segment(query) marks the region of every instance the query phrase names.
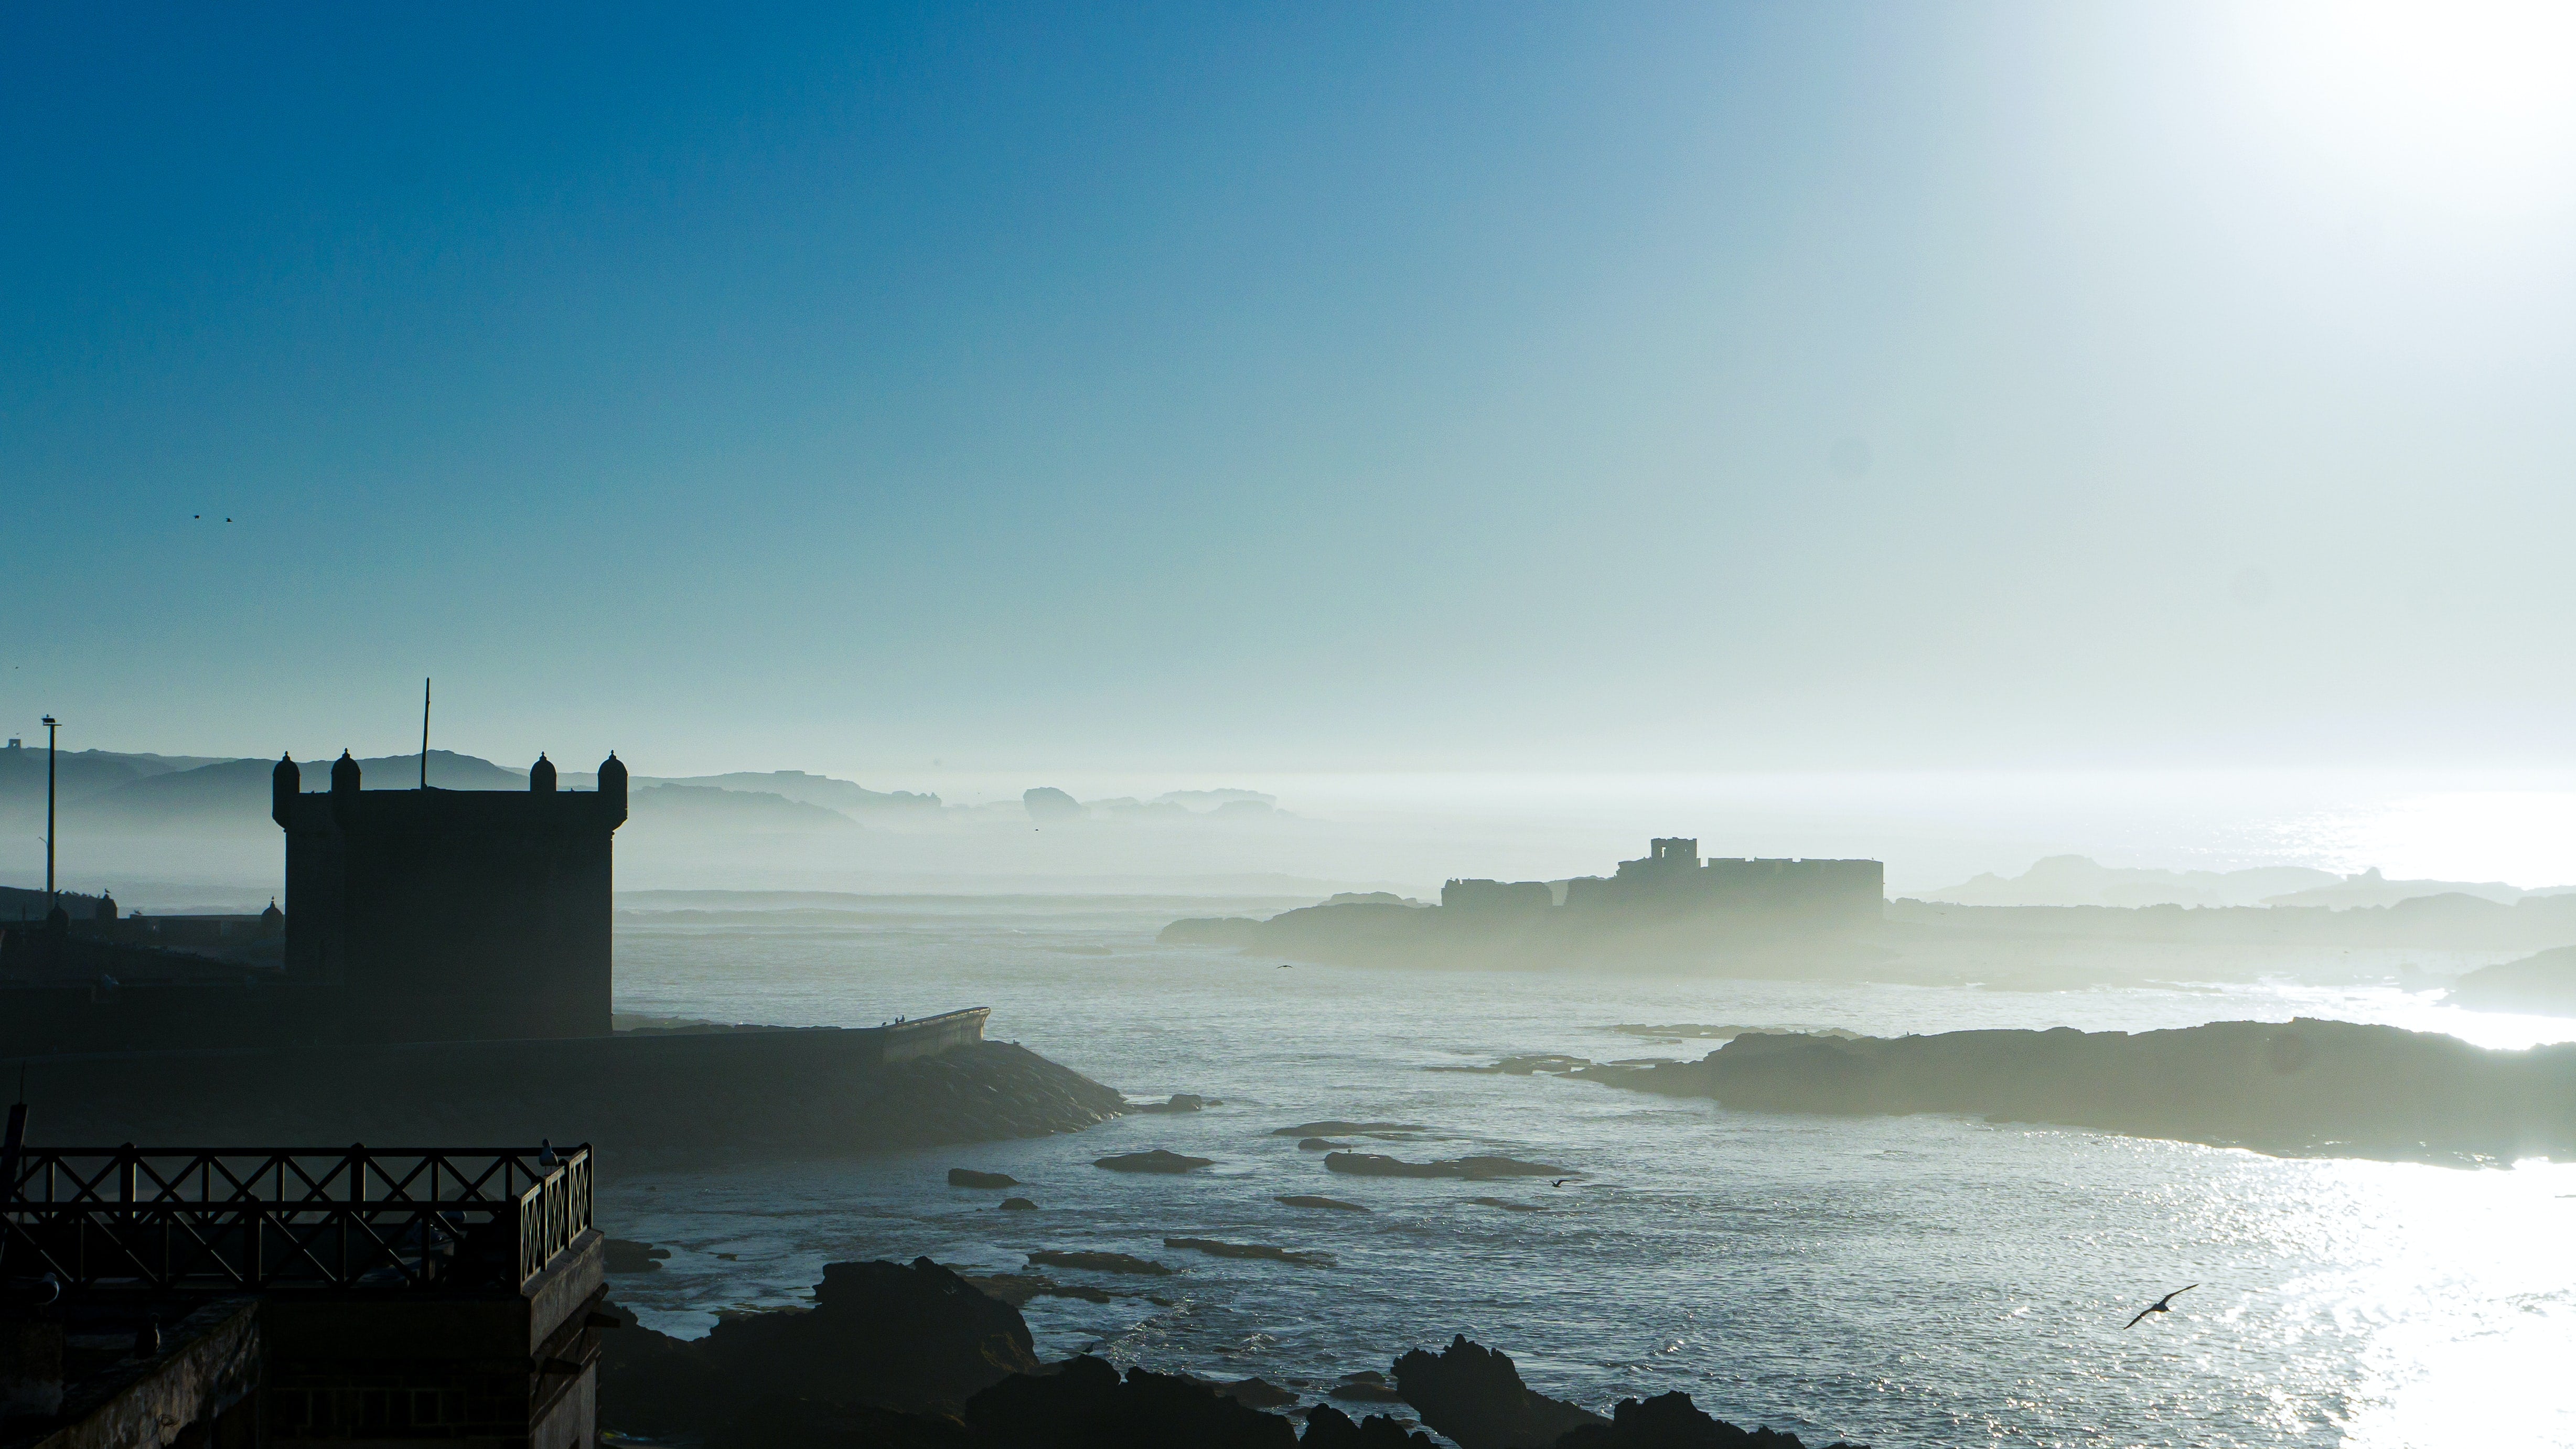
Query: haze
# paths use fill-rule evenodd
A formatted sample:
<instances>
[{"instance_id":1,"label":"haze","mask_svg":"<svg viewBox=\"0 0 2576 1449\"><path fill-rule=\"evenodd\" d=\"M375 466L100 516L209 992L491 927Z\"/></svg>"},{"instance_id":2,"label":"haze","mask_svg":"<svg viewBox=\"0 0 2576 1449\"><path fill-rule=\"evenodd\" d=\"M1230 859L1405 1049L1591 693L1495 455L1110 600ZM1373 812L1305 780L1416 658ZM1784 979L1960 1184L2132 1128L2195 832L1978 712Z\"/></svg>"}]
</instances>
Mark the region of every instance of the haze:
<instances>
[{"instance_id":1,"label":"haze","mask_svg":"<svg viewBox=\"0 0 2576 1449\"><path fill-rule=\"evenodd\" d=\"M380 754L408 748L420 676L436 674L456 746L502 761L615 747L660 775L799 767L907 787L1078 769L1261 786L1260 772L2172 769L2552 770L2565 764L2568 498L2576 142L2564 12L2200 6L1375 10L800 9L707 24L654 8L370 14L16 10L0 25L9 210L0 224L0 463L15 525L5 708L74 719L83 746L268 755L302 740Z\"/></svg>"}]
</instances>

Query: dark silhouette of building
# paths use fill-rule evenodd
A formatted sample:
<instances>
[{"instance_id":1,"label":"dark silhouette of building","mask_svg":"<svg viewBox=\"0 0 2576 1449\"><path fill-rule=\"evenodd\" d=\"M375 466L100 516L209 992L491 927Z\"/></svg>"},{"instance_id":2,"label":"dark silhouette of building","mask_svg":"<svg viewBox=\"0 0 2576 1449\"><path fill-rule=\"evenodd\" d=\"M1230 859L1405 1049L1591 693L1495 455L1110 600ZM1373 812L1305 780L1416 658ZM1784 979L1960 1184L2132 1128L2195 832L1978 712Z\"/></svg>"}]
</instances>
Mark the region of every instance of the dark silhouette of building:
<instances>
[{"instance_id":1,"label":"dark silhouette of building","mask_svg":"<svg viewBox=\"0 0 2576 1449\"><path fill-rule=\"evenodd\" d=\"M1784 922L1858 924L1880 920L1884 911L1884 867L1875 860L1700 859L1696 838L1651 839L1648 856L1620 863L1613 878L1580 878L1569 883L1565 909L1581 912L1614 912L1635 916L1723 913L1768 917Z\"/></svg>"},{"instance_id":2,"label":"dark silhouette of building","mask_svg":"<svg viewBox=\"0 0 2576 1449\"><path fill-rule=\"evenodd\" d=\"M611 1030L612 835L627 816L627 770L612 754L599 768L596 792L559 792L553 765L541 757L525 791L362 790L358 763L345 752L333 766L328 792L303 793L298 766L283 756L273 774L273 816L287 834L285 974L290 983L329 988L337 1002L343 1039L388 1041L607 1035Z\"/></svg>"}]
</instances>

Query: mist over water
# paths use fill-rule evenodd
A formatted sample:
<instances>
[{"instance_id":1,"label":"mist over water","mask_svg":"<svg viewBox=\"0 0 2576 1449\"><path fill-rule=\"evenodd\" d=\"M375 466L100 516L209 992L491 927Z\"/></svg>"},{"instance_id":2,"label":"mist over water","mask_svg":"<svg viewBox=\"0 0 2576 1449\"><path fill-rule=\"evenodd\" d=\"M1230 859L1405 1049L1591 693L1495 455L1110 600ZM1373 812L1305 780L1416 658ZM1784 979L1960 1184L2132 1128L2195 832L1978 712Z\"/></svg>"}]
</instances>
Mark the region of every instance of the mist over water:
<instances>
[{"instance_id":1,"label":"mist over water","mask_svg":"<svg viewBox=\"0 0 2576 1449\"><path fill-rule=\"evenodd\" d=\"M1104 1248L1173 1263L1178 1278L1096 1282L1161 1292L1173 1305L1036 1298L1025 1309L1042 1349L1231 1377L1332 1379L1458 1332L1511 1351L1534 1386L1603 1409L1616 1397L1685 1387L1711 1413L1879 1444L2408 1445L2564 1440L2576 1423L2548 1368L2576 1348L2576 1168L2529 1161L2506 1170L2273 1157L2179 1143L1944 1117L1843 1118L1730 1112L1555 1078L1433 1071L1538 1051L1610 1059L1707 1051L1609 1028L1678 1023L1831 1027L1888 1035L1979 1027L2142 1029L2311 1015L2444 1030L2497 1047L2576 1038L2576 1021L2461 1013L2389 983L2403 952L2305 962L2336 983L2175 981L2059 992L1324 967L1151 944L1176 901L1024 898L625 911L619 933L621 1010L850 1026L972 1003L996 1006L992 1030L1143 1098L1192 1091L1226 1103L1195 1115L1129 1117L1072 1137L614 1180L602 1212L619 1232L675 1248L665 1272L621 1280L617 1294L670 1332L702 1332L721 1308L799 1302L825 1261L884 1255L1017 1271L1034 1248ZM1429 1182L1335 1176L1273 1128L1327 1117L1422 1123L1429 1141L1365 1146L1420 1160L1486 1151L1569 1167L1579 1181ZM1161 1245L1170 1233L1329 1251L1332 1269L1209 1259ZM1090 1167L1091 1158L1153 1146L1215 1159L1185 1178L1137 1178ZM956 1164L1018 1176L1039 1213L996 1213L998 1195L946 1187ZM2124 1332L2125 1318L2159 1293L2198 1280L2171 1316ZM1372 1214L1299 1211L1272 1201L1299 1192L1362 1201ZM1478 1206L1499 1196L1543 1211Z\"/></svg>"}]
</instances>

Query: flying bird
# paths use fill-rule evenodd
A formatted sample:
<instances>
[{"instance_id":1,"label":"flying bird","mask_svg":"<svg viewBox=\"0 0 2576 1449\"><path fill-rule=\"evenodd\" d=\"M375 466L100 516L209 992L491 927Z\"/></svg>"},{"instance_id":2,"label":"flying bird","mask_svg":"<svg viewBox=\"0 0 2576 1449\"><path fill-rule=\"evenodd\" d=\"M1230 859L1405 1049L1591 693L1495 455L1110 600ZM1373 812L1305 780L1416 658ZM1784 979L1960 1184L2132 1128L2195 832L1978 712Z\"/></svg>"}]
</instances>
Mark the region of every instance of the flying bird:
<instances>
[{"instance_id":1,"label":"flying bird","mask_svg":"<svg viewBox=\"0 0 2576 1449\"><path fill-rule=\"evenodd\" d=\"M1552 1187L1561 1187L1571 1180L1569 1177L1564 1179L1556 1179L1551 1184Z\"/></svg>"},{"instance_id":2,"label":"flying bird","mask_svg":"<svg viewBox=\"0 0 2576 1449\"><path fill-rule=\"evenodd\" d=\"M2195 1283L2173 1291L2169 1293L2131 1319L2125 1328L2133 1328L2148 1315L2171 1312L2170 1305L2172 1298L2199 1285Z\"/></svg>"}]
</instances>

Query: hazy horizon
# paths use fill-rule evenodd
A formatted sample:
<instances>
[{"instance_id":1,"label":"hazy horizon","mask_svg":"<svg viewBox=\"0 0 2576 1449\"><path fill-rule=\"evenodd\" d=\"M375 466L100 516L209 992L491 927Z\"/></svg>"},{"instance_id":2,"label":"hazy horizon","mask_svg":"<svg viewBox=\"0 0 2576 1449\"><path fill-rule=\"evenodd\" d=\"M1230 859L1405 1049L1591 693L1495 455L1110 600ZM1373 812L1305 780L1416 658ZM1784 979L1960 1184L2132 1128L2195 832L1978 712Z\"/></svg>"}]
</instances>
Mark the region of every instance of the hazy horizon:
<instances>
[{"instance_id":1,"label":"hazy horizon","mask_svg":"<svg viewBox=\"0 0 2576 1449\"><path fill-rule=\"evenodd\" d=\"M0 715L65 717L81 744L148 749L183 712L197 744L259 755L319 735L374 753L404 749L426 673L456 734L508 758L620 751L668 770L1247 772L2567 768L2576 675L2556 666L2576 392L2576 124L2563 11L2206 5L2072 8L1157 11L1110 17L1025 8L771 11L713 32L652 11L262 17L21 11L0 23L15 221L0 225L0 457L24 540L4 589L16 639Z\"/></svg>"}]
</instances>

